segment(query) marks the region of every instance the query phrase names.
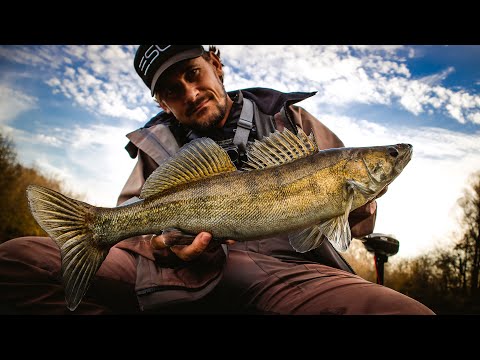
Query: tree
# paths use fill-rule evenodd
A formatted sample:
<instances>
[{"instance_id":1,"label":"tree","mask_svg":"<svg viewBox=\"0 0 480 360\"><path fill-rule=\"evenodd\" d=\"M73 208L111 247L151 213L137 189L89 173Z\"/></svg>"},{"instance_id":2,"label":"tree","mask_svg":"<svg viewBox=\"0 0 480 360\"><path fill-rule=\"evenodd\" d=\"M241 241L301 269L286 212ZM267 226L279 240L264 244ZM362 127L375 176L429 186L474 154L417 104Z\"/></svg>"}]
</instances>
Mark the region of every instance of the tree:
<instances>
[{"instance_id":1,"label":"tree","mask_svg":"<svg viewBox=\"0 0 480 360\"><path fill-rule=\"evenodd\" d=\"M4 240L7 235L9 226L12 222L14 214L12 213L15 203L15 194L13 194L13 186L12 186L19 177L21 169L17 165L17 161L12 140L0 134L0 171L2 175L0 178L0 200L2 204L0 208L0 241Z\"/></svg>"},{"instance_id":2,"label":"tree","mask_svg":"<svg viewBox=\"0 0 480 360\"><path fill-rule=\"evenodd\" d=\"M462 233L460 241L456 245L454 249L459 254L460 268L462 275L462 287L464 291L474 299L479 298L479 283L480 261L480 170L470 176L467 188L464 191L463 197L459 199L458 203L462 210L462 216L460 222Z\"/></svg>"}]
</instances>

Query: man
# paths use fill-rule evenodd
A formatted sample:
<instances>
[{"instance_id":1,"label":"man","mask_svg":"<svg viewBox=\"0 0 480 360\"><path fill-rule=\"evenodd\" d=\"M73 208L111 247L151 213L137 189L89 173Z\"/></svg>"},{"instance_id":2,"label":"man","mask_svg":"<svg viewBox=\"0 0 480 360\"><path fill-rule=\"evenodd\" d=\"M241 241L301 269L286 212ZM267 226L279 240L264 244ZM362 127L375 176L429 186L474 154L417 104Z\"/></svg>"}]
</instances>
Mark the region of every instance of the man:
<instances>
[{"instance_id":1,"label":"man","mask_svg":"<svg viewBox=\"0 0 480 360\"><path fill-rule=\"evenodd\" d=\"M298 253L290 245L287 234L257 241L237 242L232 239L221 245L215 245L210 234L205 232L195 235L189 245L166 246L172 233L148 234L124 240L112 248L99 270L90 288L75 313L131 313L140 312L302 314L433 314L431 310L415 300L386 287L366 281L358 276L327 240L320 247L306 253ZM238 169L242 170L248 143L285 128L296 133L299 126L308 134L313 132L320 149L344 146L339 138L318 120L295 103L314 95L314 93L282 93L272 89L256 88L227 92L223 85L223 67L218 49L211 46L207 52L201 45L140 45L134 60L135 69L162 110L142 128L127 135L130 140L126 148L130 155L138 160L118 199L118 205L135 201L148 177L162 161L175 154L181 146L198 137L210 137L225 149ZM0 268L5 275L0 282L1 302L19 312L65 313L65 306L60 279L60 259L58 249L52 239L27 237L9 241L0 246ZM360 237L373 232L376 213L376 202L372 201L350 213L349 222L353 237Z\"/></svg>"}]
</instances>

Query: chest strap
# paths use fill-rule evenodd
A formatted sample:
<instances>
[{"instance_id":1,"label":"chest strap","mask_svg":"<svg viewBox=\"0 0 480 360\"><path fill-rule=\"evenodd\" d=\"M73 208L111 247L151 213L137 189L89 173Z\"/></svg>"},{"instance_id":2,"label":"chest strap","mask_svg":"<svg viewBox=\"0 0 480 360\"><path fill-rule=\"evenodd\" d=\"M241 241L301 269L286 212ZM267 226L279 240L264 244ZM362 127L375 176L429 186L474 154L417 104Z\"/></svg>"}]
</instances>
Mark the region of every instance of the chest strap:
<instances>
[{"instance_id":1,"label":"chest strap","mask_svg":"<svg viewBox=\"0 0 480 360\"><path fill-rule=\"evenodd\" d=\"M253 127L254 113L255 109L254 108L255 104L250 100L244 97L242 109L233 140L233 143L243 152L245 152L247 143L250 133L250 132Z\"/></svg>"}]
</instances>

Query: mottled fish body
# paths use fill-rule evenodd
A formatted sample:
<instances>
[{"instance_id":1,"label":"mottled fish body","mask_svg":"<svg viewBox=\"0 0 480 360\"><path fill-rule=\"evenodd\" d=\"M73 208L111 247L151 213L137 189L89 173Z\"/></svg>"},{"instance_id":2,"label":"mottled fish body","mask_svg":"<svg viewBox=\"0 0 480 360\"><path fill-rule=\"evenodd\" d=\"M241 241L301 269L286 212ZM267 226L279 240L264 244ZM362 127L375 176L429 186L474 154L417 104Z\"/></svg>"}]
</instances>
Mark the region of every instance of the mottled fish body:
<instances>
[{"instance_id":1,"label":"mottled fish body","mask_svg":"<svg viewBox=\"0 0 480 360\"><path fill-rule=\"evenodd\" d=\"M292 247L301 253L317 248L326 237L339 251L346 251L351 240L348 216L351 211L369 202L399 175L411 158L412 146L408 144L368 147L340 148L318 151L313 135L307 136L299 129L298 136L287 130L275 133L261 141L256 141L248 150L247 171L238 171L224 150L209 138L196 139L181 148L176 155L162 163L147 180L137 202L113 208L96 207L67 197L50 189L31 184L27 191L31 212L41 227L54 239L61 249L63 278L68 306L72 311L78 306L93 277L113 245L124 239L137 235L158 234L167 229L177 229L183 233L193 235L206 230L217 240L247 241L288 233Z\"/></svg>"}]
</instances>

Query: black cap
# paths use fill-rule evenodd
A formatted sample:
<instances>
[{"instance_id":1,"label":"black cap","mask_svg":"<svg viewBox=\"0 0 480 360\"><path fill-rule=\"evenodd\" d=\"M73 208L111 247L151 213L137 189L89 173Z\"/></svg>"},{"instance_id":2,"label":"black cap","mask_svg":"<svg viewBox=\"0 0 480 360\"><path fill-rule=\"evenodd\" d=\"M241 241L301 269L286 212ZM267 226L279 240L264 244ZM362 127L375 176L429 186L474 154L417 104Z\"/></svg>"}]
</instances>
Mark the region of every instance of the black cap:
<instances>
[{"instance_id":1,"label":"black cap","mask_svg":"<svg viewBox=\"0 0 480 360\"><path fill-rule=\"evenodd\" d=\"M202 45L140 45L137 50L134 61L134 66L136 71L150 90L153 97L155 86L161 74L169 67L180 61L197 57L204 53L204 49Z\"/></svg>"}]
</instances>

